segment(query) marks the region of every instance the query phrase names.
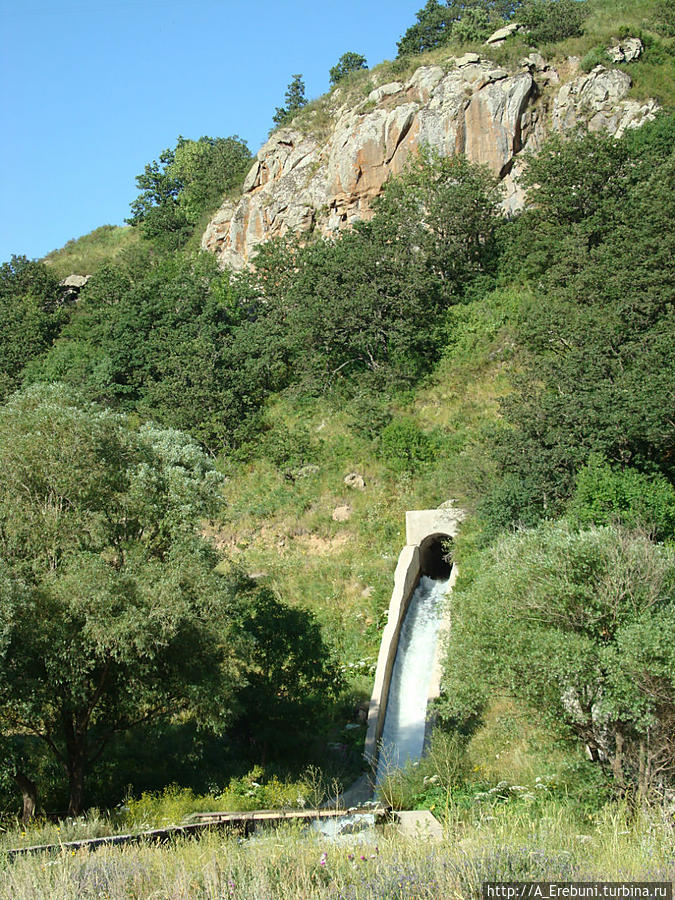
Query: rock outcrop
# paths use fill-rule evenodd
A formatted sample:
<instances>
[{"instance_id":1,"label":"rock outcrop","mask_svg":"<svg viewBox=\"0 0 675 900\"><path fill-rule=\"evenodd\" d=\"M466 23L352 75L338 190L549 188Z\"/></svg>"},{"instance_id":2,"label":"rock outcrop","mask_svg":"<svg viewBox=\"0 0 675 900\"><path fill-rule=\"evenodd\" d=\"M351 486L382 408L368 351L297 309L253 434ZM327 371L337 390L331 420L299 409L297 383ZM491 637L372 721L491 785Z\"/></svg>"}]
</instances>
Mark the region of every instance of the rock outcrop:
<instances>
[{"instance_id":1,"label":"rock outcrop","mask_svg":"<svg viewBox=\"0 0 675 900\"><path fill-rule=\"evenodd\" d=\"M258 152L257 158L244 183L242 198L236 203L226 202L211 220L202 239L202 247L217 254L222 265L238 269L246 265L260 243L288 232L317 232L326 237L371 215L371 204L389 177L401 173L409 157L425 144L445 156L463 152L472 161L486 165L504 181L506 211L521 208L525 198L518 184L519 155L525 148L535 151L549 132L571 130L580 125L617 134L653 116L657 107L653 100L643 104L625 99L632 80L624 72L599 67L560 86L561 76L535 52L523 61L520 71L510 72L469 52L446 68L439 65L421 67L405 82L394 81L379 85L357 104L340 105L340 89L333 93L332 124L328 139L291 127L277 130Z\"/></svg>"},{"instance_id":2,"label":"rock outcrop","mask_svg":"<svg viewBox=\"0 0 675 900\"><path fill-rule=\"evenodd\" d=\"M554 101L551 119L552 130L560 132L569 131L583 124L591 131L606 131L619 137L630 127L635 127L654 117L659 105L652 99L643 103L633 100L625 99L632 83L630 76L617 69L607 69L599 64L588 74L579 77L561 87Z\"/></svg>"}]
</instances>

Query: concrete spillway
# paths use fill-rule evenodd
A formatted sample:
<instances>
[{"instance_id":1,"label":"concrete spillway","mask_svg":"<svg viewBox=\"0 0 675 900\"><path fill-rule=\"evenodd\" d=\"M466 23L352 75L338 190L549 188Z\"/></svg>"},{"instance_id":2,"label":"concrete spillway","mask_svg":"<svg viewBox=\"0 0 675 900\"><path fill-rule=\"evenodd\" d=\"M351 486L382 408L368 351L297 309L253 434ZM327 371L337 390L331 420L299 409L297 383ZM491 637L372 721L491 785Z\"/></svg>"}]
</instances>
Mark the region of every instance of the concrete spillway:
<instances>
[{"instance_id":1,"label":"concrete spillway","mask_svg":"<svg viewBox=\"0 0 675 900\"><path fill-rule=\"evenodd\" d=\"M450 578L436 579L423 575L420 579L411 599L401 628L390 683L378 758L375 785L379 786L392 769L403 767L408 760L418 760L422 754L425 736L427 704L434 665L439 630L444 611L445 596L450 586Z\"/></svg>"},{"instance_id":2,"label":"concrete spillway","mask_svg":"<svg viewBox=\"0 0 675 900\"><path fill-rule=\"evenodd\" d=\"M364 754L376 773L376 782L380 781L387 768L405 764L406 759L417 759L421 755L424 743L428 699L438 696L440 684L439 631L446 625L444 596L450 590L456 574L456 567L450 565L446 557L447 542L456 536L465 513L448 503L442 508L406 513L406 544L400 554L394 577L394 587L381 643L369 712ZM385 748L380 764L380 748L383 744Z\"/></svg>"}]
</instances>

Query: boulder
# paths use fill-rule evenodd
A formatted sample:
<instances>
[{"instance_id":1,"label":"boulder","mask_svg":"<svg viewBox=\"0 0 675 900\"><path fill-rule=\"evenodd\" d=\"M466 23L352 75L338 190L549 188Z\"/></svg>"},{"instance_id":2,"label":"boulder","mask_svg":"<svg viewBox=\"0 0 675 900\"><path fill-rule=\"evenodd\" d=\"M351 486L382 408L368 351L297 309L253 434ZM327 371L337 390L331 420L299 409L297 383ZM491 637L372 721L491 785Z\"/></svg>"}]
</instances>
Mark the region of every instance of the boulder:
<instances>
[{"instance_id":1,"label":"boulder","mask_svg":"<svg viewBox=\"0 0 675 900\"><path fill-rule=\"evenodd\" d=\"M351 507L348 505L337 506L333 511L332 516L333 521L340 522L340 523L345 522L349 520L351 516Z\"/></svg>"},{"instance_id":2,"label":"boulder","mask_svg":"<svg viewBox=\"0 0 675 900\"><path fill-rule=\"evenodd\" d=\"M462 56L455 59L455 64L458 68L470 65L480 63L480 57L478 53L472 52L467 52Z\"/></svg>"},{"instance_id":3,"label":"boulder","mask_svg":"<svg viewBox=\"0 0 675 900\"><path fill-rule=\"evenodd\" d=\"M71 274L60 282L60 286L78 291L86 285L91 276L89 275L85 275Z\"/></svg>"},{"instance_id":4,"label":"boulder","mask_svg":"<svg viewBox=\"0 0 675 900\"><path fill-rule=\"evenodd\" d=\"M349 487L353 489L364 490L366 485L363 476L357 473L349 473L344 479L344 484Z\"/></svg>"},{"instance_id":5,"label":"boulder","mask_svg":"<svg viewBox=\"0 0 675 900\"><path fill-rule=\"evenodd\" d=\"M629 38L607 49L608 56L613 63L626 63L638 60L643 52L644 48L642 41L638 38Z\"/></svg>"},{"instance_id":6,"label":"boulder","mask_svg":"<svg viewBox=\"0 0 675 900\"><path fill-rule=\"evenodd\" d=\"M496 31L486 39L485 44L488 45L500 44L513 34L519 30L520 26L516 23L509 23Z\"/></svg>"}]
</instances>

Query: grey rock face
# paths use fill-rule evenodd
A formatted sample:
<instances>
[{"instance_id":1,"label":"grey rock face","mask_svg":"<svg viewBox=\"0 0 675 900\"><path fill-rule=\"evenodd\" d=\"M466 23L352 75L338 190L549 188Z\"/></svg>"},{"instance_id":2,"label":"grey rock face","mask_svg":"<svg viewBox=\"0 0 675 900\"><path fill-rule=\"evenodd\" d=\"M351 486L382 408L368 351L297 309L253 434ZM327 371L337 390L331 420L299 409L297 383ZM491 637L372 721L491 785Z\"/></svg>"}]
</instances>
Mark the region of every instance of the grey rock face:
<instances>
[{"instance_id":1,"label":"grey rock face","mask_svg":"<svg viewBox=\"0 0 675 900\"><path fill-rule=\"evenodd\" d=\"M643 103L625 98L632 84L630 76L616 69L607 69L599 64L588 74L579 77L560 88L553 107L551 122L553 131L566 132L584 124L590 131L606 131L619 137L630 127L636 127L654 117L659 105L652 99Z\"/></svg>"},{"instance_id":2,"label":"grey rock face","mask_svg":"<svg viewBox=\"0 0 675 900\"><path fill-rule=\"evenodd\" d=\"M216 253L222 265L240 269L248 264L260 243L289 232L314 232L326 237L372 215L372 203L389 177L402 173L409 158L425 145L445 156L463 153L473 162L486 165L504 181L504 210L512 212L522 208L526 197L518 182L523 149L535 152L550 132L568 132L579 126L619 135L653 117L658 107L654 100L641 103L626 98L632 79L621 71L598 66L589 74L577 75L577 60L567 60L567 70L577 76L559 87L559 73L536 51L521 61L521 71L510 72L470 52L446 65L420 66L407 81L382 83L356 105L337 106L344 96L339 89L333 93L332 124L328 138L306 134L293 127L277 130L261 148L244 184L243 195L237 204L226 201L209 223L202 239L202 247Z\"/></svg>"}]
</instances>

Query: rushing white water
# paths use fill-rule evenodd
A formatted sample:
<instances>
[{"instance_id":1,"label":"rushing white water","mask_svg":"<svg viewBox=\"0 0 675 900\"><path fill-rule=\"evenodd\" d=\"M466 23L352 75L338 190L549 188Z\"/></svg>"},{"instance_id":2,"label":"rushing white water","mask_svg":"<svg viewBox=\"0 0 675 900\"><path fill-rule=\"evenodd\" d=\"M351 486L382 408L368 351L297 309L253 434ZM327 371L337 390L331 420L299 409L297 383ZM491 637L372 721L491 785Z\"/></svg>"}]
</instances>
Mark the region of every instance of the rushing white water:
<instances>
[{"instance_id":1,"label":"rushing white water","mask_svg":"<svg viewBox=\"0 0 675 900\"><path fill-rule=\"evenodd\" d=\"M443 580L422 576L412 597L402 625L388 695L388 699L376 774L376 785L380 784L391 770L403 767L407 760L416 760L421 757L424 741L428 693L432 675L439 629L443 613L444 598L449 588L450 578Z\"/></svg>"}]
</instances>

